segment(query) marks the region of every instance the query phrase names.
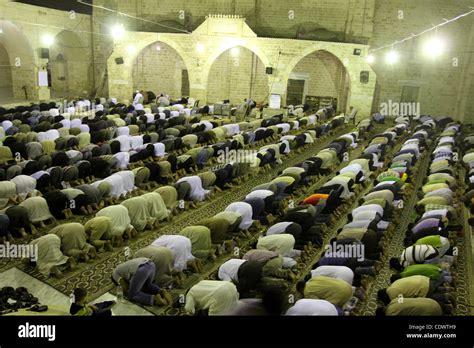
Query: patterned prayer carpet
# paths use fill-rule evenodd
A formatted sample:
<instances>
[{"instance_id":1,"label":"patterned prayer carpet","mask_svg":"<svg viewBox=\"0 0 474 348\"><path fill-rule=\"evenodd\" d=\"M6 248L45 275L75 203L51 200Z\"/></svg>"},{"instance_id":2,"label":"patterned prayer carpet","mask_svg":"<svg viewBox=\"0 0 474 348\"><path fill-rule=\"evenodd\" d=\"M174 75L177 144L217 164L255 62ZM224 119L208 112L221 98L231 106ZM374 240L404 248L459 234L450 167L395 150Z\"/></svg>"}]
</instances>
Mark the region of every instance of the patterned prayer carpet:
<instances>
[{"instance_id":1,"label":"patterned prayer carpet","mask_svg":"<svg viewBox=\"0 0 474 348\"><path fill-rule=\"evenodd\" d=\"M218 194L211 200L200 203L197 208L185 211L174 217L172 221L164 224L157 230L142 232L139 237L127 242L124 246L129 246L131 256L139 249L148 245L159 236L163 234L175 234L185 227L194 224L199 219L210 217L223 210L231 203L242 199L253 187L271 180L283 169L302 161L320 150L338 136L349 130L341 129L331 136L327 137L286 159L283 164L277 165L266 172L253 177L238 186ZM115 292L110 276L116 265L126 260L125 249L115 249L114 251L102 253L98 259L86 264L81 263L75 271L65 273L63 279L46 278L33 268L14 260L0 260L0 272L15 266L49 285L68 296L77 286L87 288L91 298L96 298L107 292ZM388 286L392 272L388 267L388 260L393 256L398 256L403 249L403 238L406 227L413 217L410 213L417 199L414 194L405 205L401 215L400 223L397 228L385 254L384 265L375 278L369 284L367 291L367 299L360 305L359 315L373 315L378 305L376 297L377 290ZM186 292L191 286L204 279L216 279L219 266L234 255L231 254L220 255L215 261L206 261L203 265L204 271L198 274L187 272L181 289L176 288L171 291L172 295L175 300L175 306L166 308L153 306L143 306L149 311L156 315L182 315L181 304ZM458 245L459 251L457 271L458 275L458 281L456 285L457 299L456 315L470 315L469 305L470 301L469 293L470 285L466 268L466 252L470 252L470 246L465 248L464 236L459 238ZM299 201L330 178L324 177L317 181L298 196L294 196L295 203ZM415 193L429 165L429 158L425 156L419 166ZM346 220L342 219L326 233L324 237L326 243L334 236L337 230ZM257 240L260 233L255 233L251 239L247 240L240 247L240 254L244 253L249 249L252 242ZM318 260L322 249L312 259L305 264L307 268L300 275L307 274L313 264ZM82 222L91 217L76 217L66 222ZM350 157L354 158L359 155L361 146L352 151ZM344 206L348 210L357 204L358 198ZM388 126L377 126L373 132L377 132ZM369 189L360 189L360 196ZM295 294L294 288L290 291Z\"/></svg>"},{"instance_id":2,"label":"patterned prayer carpet","mask_svg":"<svg viewBox=\"0 0 474 348\"><path fill-rule=\"evenodd\" d=\"M87 288L91 298L96 298L109 291L114 291L111 275L116 265L126 260L125 247L129 246L131 256L139 249L151 244L159 236L163 234L176 234L185 227L194 224L196 220L214 216L218 212L222 211L231 203L243 199L252 188L273 179L283 169L302 161L320 150L334 139L348 131L347 127L336 130L332 135L319 139L316 143L309 146L300 153L296 153L285 159L284 163L273 167L268 172L252 177L238 186L224 191L211 200L200 203L197 208L185 211L174 217L170 223L165 223L157 230L142 232L139 237L127 242L122 249L116 249L111 252L100 253L100 259L93 260L86 264L80 263L75 271L64 272L64 277L60 279L46 277L39 273L36 269L17 260L0 259L0 271L4 271L9 268L16 267L38 279L50 285L59 291L69 296L76 287L82 287ZM220 264L231 256L223 254L224 261L218 260L204 264L204 272L196 275L191 273L184 281L183 288L188 289L193 284L203 279L207 279L212 272L216 272ZM82 222L91 217L76 217L59 223L70 222ZM179 289L173 291L173 297L179 297ZM160 311L160 308L153 307L153 312ZM240 248L245 253L245 245Z\"/></svg>"}]
</instances>

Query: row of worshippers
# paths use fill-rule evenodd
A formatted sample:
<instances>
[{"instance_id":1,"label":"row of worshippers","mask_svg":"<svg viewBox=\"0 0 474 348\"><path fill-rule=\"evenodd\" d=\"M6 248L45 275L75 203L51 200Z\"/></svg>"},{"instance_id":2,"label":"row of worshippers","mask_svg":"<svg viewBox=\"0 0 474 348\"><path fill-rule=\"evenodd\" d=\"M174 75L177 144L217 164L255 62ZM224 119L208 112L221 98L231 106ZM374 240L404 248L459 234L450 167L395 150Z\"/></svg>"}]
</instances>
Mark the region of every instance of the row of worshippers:
<instances>
[{"instance_id":1,"label":"row of worshippers","mask_svg":"<svg viewBox=\"0 0 474 348\"><path fill-rule=\"evenodd\" d=\"M72 238L77 245L73 248L66 249L74 249L73 253L68 253L78 257L76 250L89 249L90 244L95 256L95 248L110 248L110 243L108 239L102 240L100 235L108 235L113 235L113 230L132 231L131 219L127 222L128 213L123 209L118 210L110 216L105 216L108 214L99 215L86 224L86 235L90 235L86 241L92 242L85 247L83 238L73 238L73 234L68 234L67 238ZM51 241L55 238L48 235L35 240L35 243L54 244L54 246L49 245L45 248L41 248L42 252L39 254L46 258L39 257L38 265L44 274L50 273L60 276L61 272L56 268L62 266L73 267L69 265L71 257L67 258L59 251L64 248L57 240ZM60 225L62 230L68 230L68 224ZM145 221L140 218L140 214L137 214L138 218L136 219L138 223ZM86 255L80 254L85 261L89 258L88 253ZM133 204L127 208L134 208ZM76 234L79 235L83 236L82 232ZM76 231L73 227L70 231ZM140 228L138 224L134 227ZM143 202L135 202L140 204ZM54 248L55 252L51 252ZM112 221L114 217L116 220ZM43 251L48 250L48 252Z\"/></svg>"},{"instance_id":2,"label":"row of worshippers","mask_svg":"<svg viewBox=\"0 0 474 348\"><path fill-rule=\"evenodd\" d=\"M402 315L418 316L451 314L455 304L454 290L451 285L453 281L453 268L457 259L453 252L457 235L462 229L456 206L457 202L455 165L457 160L457 138L460 132L460 125L452 122L445 118L437 121L425 118L413 136L420 134L420 149L428 147L435 134L435 130L444 127L444 129L438 138L435 149L431 154L431 162L428 175L423 183L416 206L417 217L415 222L409 224L404 241L406 247L398 258L390 259L390 266L397 272L391 276L391 283L389 287L379 290L378 297L383 306L377 309L377 315L397 316Z\"/></svg>"},{"instance_id":3,"label":"row of worshippers","mask_svg":"<svg viewBox=\"0 0 474 348\"><path fill-rule=\"evenodd\" d=\"M161 172L161 174L169 175L171 165L168 160L156 163L150 163L146 166L137 168L133 171L121 171L102 180L98 180L91 184L85 184L75 187L45 193L44 197L49 207L51 214L47 213L44 202L41 198L36 198L18 207L17 203L28 197L36 196L38 180L33 177L19 174L9 182L5 181L1 182L0 188L3 212L8 211L11 220L19 220L18 218L12 219L12 214L25 216L28 212L22 206L40 205L42 209L37 209L37 213L31 214L31 219L19 219L24 222L18 228L23 236L25 227L31 233L30 222L39 223L51 218L52 214L56 219L61 219L72 214L71 209L67 207L71 201L74 213L90 213L97 209L103 198L114 197L130 192L134 189L133 180L137 186L149 180L153 171L155 182L159 181L155 172ZM222 188L231 180L238 175L241 165L237 163L228 165L215 171L215 173L209 172L200 174L202 185L206 188L211 185L213 180ZM200 179L196 176L190 179L185 179L178 183L183 188L179 190L183 199L188 196L187 192L191 190L190 185ZM203 200L202 198L191 192L191 199ZM289 151L289 141L284 139L286 153ZM56 171L52 170L51 177L55 176ZM290 145L299 145L296 141ZM19 235L16 230L14 235ZM205 190L199 189L200 193ZM304 139L308 137L303 134ZM223 150L224 146L218 149Z\"/></svg>"},{"instance_id":4,"label":"row of worshippers","mask_svg":"<svg viewBox=\"0 0 474 348\"><path fill-rule=\"evenodd\" d=\"M381 267L379 241L388 227L392 217L394 193L384 187L386 182L382 181L373 188L361 199L359 207L352 210L347 219L348 223L338 230L336 238L331 239L330 244L317 263L313 266L313 270L305 277L304 281L299 282L297 288L304 298L297 301L293 307L288 310L288 315L348 315L358 302L365 299L365 294L363 280L366 276L374 275L376 270ZM354 182L349 187L353 190L365 185L372 173L380 169L383 163L375 164L366 157L367 153L363 152L363 155L339 171L340 175L351 177ZM339 195L339 200L332 204L328 205L334 193L328 194L316 193L306 198L303 203L322 206L322 213L333 214L340 218L342 213L335 207L340 207L343 201L351 198L354 193L347 190L347 194ZM370 152L375 159L384 155L388 147L393 147L402 133L397 134L393 127L380 134L374 135L366 148L371 148L375 144L384 144L383 152ZM333 186L336 182L331 179L328 186ZM331 189L337 191L335 187Z\"/></svg>"},{"instance_id":5,"label":"row of worshippers","mask_svg":"<svg viewBox=\"0 0 474 348\"><path fill-rule=\"evenodd\" d=\"M202 271L202 259L212 258L223 250L231 253L239 238L253 236L249 231L252 227L270 223L273 217L281 212L282 203L296 180L290 176L293 181L276 180L257 186L241 201L230 204L224 211L184 229L177 235L162 235L149 246L136 253L135 258L144 257L156 263L160 260L161 248L167 248L173 251L174 263L169 268L164 281L162 272L157 271L148 279L159 287L176 286L181 282L182 273L189 265L196 271ZM229 290L244 293L252 291L263 278L274 276L278 278L293 279L295 274L289 269L296 267L296 262L292 257L300 255L301 251L295 249L296 237L287 231L295 233L300 243L301 227L297 223L283 222L271 227L265 237L259 239L254 250L250 250L240 260L232 259L222 265L219 271L219 277L224 280L237 280L231 276L240 274L238 286L225 284L222 292ZM132 300L144 304L159 304L161 301L153 302L158 294L157 287L149 285L142 287L141 291L131 290L125 285L133 282L128 273L122 273L123 269L132 267L138 271L145 260L134 260L126 261L127 265L118 265L114 274L114 281L128 291L127 296ZM223 308L209 308L197 294L203 291L199 289L203 285L211 292L206 295L208 300L219 302L222 299L214 300L217 295L211 289L214 285L218 287L227 282L213 281L208 282L204 281L193 287L187 294L185 310L193 314L197 307L206 307L209 314L221 313ZM232 297L238 300L238 295ZM218 295L221 290L216 289Z\"/></svg>"},{"instance_id":6,"label":"row of worshippers","mask_svg":"<svg viewBox=\"0 0 474 348\"><path fill-rule=\"evenodd\" d=\"M463 199L465 206L469 208L472 215L474 212L474 133L468 133L462 138L462 142L459 144L463 154L462 161L465 167L465 175L464 180L466 188ZM472 222L471 225L474 225Z\"/></svg>"},{"instance_id":7,"label":"row of worshippers","mask_svg":"<svg viewBox=\"0 0 474 348\"><path fill-rule=\"evenodd\" d=\"M412 165L416 165L416 161L402 161L400 156L412 152L407 149L413 150L412 155L416 158L421 148L417 145L415 150L411 145L419 142L413 140L419 135L415 134L413 139L407 141L393 159L389 170L377 176L377 185L362 199L360 207L353 210L350 216L350 222L339 231L337 242L348 245L344 242L362 244L365 255L364 260L359 260L348 254L340 260L329 259L329 266L325 255L312 272L311 279L306 285L309 289L303 289L309 296L313 296L319 300L309 299L300 300L291 311L293 315L342 315L343 310L334 303L345 304L349 310L358 302L351 297L351 292L348 285L361 284L361 275L373 274L378 268L373 266L374 260L378 258L381 247L389 245L386 243L378 243L379 239L387 235L389 231L393 231L393 221L391 217L394 206L403 207L400 203L404 190L401 184L407 179L406 174ZM406 120L399 120L400 128L407 129ZM393 129L388 129L384 134L390 138L396 134L388 135ZM330 305L327 300L321 300L321 298L332 299ZM428 135L424 133L424 140L428 140ZM358 298L363 299L363 292ZM425 149L423 144L421 150ZM398 132L399 136L403 132Z\"/></svg>"},{"instance_id":8,"label":"row of worshippers","mask_svg":"<svg viewBox=\"0 0 474 348\"><path fill-rule=\"evenodd\" d=\"M149 226L151 216L151 223L162 220L167 217L169 210L160 194L166 196L166 186L159 189L160 193L149 193L141 197L137 197L124 201L122 205L108 207L101 210L94 219L85 224L87 239L83 238L83 233L79 233L74 240L73 233L77 229L71 228L71 233L66 237L73 238L76 245L71 249L78 250L88 249L88 245L92 245L95 254L96 250L110 250L116 238L121 239L124 233L130 235L133 230L141 230ZM58 267L70 265L64 262L69 252L65 255L61 252L64 248L57 240L52 241L54 237L48 235L39 238L34 242L46 247L40 247L40 255L42 255L36 263L42 273L58 276L62 275ZM25 201L31 210L35 211L34 222L41 221L51 217L44 200L42 197L33 197ZM121 184L117 187L129 186L129 189L133 188L133 172L121 171L116 176L122 175L121 179L111 182L100 183L100 188L108 192L115 188L113 184ZM66 231L69 224L61 224L61 228ZM253 199L251 204L262 203ZM215 221L210 221L211 226L216 226ZM217 225L223 222L217 219ZM147 210L140 209L147 205ZM86 253L83 259L89 258ZM77 256L77 251L72 254ZM85 245L85 241L90 244Z\"/></svg>"},{"instance_id":9,"label":"row of worshippers","mask_svg":"<svg viewBox=\"0 0 474 348\"><path fill-rule=\"evenodd\" d=\"M39 214L30 214L32 219L21 219L23 225L18 227L24 236L24 228L29 232L34 227L30 226L30 222L40 223L51 218L51 214L58 219L71 215L71 208L66 208L69 202L73 202L75 213L83 213L97 210L97 206L102 202L102 198L114 197L129 192L134 188L132 176L135 176L135 184L138 186L149 178L149 169L154 169L149 166L136 168L133 173L129 171L122 171L103 180L96 181L92 184L86 184L76 187L46 193L45 197L52 214L48 213L44 201L40 198L33 199L23 205L29 206L38 205L42 209L35 209ZM215 181L217 187L222 188L240 172L245 164L236 163L217 169L215 173L207 172L200 174L203 189L196 190L202 193ZM187 194L191 191L190 185L194 182L187 182L188 178L177 184L179 200L187 198L200 200L202 195ZM34 195L35 189L34 178L20 175L19 180L23 183L16 186L27 188L20 190L21 194ZM312 141L316 131L311 130L302 135L305 140L300 143L291 138L282 140L285 145L284 152L288 152L290 141L292 146L302 145ZM2 186L6 189L1 190L4 203L13 203L11 197L15 196L13 187ZM12 208L10 213L16 212L15 216L21 214L24 218L28 212L22 207L9 207L3 210ZM158 162L163 172L170 172L166 161ZM332 121L327 128L332 128L342 125L337 119ZM166 206L170 209L176 206L176 201L172 199ZM173 188L166 187L168 196L175 196ZM276 150L272 155L272 149L266 149L270 154L270 159L275 159ZM265 160L260 165L268 163L268 155ZM258 157L263 159L263 153L258 153ZM194 177L188 180L196 179L194 183L198 182L198 178ZM119 181L126 181L125 185ZM194 186L199 188L201 185Z\"/></svg>"},{"instance_id":10,"label":"row of worshippers","mask_svg":"<svg viewBox=\"0 0 474 348\"><path fill-rule=\"evenodd\" d=\"M115 166L122 168L130 162L145 159L151 156L162 156L164 152L187 145L191 147L206 140L194 133L197 129L208 132L214 132L213 137L221 139L231 135L243 144L271 136L274 133L288 131L290 127L297 129L300 122L296 120L283 124L280 118L274 116L270 119L219 126L217 121L223 122L225 120L198 121L189 126L183 126L185 119L172 118L174 124L164 124L155 132L140 135L137 124L125 125L131 123L145 124L155 117L150 113L143 114L137 111L125 114L129 110L125 106L112 109L120 114L106 115L100 110L93 120L87 117L70 119L72 115L41 116L41 132L28 132L28 128L5 139L1 157L8 163L18 154L26 160L7 168L5 175L7 179L22 172L28 175L37 173L47 186L47 174L39 170L57 166L64 167L74 165L78 166L80 179L88 176L92 166L98 174ZM256 130L255 134L244 134L240 137L235 137L240 127L245 130L250 127ZM15 128L10 120L4 120L0 130ZM60 172L55 168L55 183L61 182ZM74 176L74 168L68 168L68 177ZM300 123L305 124L312 120L303 118ZM137 121L138 114L145 119ZM47 112L55 114L56 108ZM154 131L156 126L152 126L148 131ZM22 122L13 116L15 122ZM186 158L177 162L186 162ZM105 164L104 159L112 163ZM118 139L113 139L115 134Z\"/></svg>"},{"instance_id":11,"label":"row of worshippers","mask_svg":"<svg viewBox=\"0 0 474 348\"><path fill-rule=\"evenodd\" d=\"M310 203L295 208L291 207L281 212L283 206L279 206L281 213L275 212L280 217L266 231L265 236L259 238L251 250L247 251L241 258L231 258L220 266L217 277L221 280L208 280L202 281L192 287L188 292L186 296L185 312L190 314L225 315L266 315L271 314L280 315L285 308L284 301L288 281L295 281L298 263L311 254L312 245L321 247L323 234L326 229L324 222L319 220L317 208ZM268 183L255 188L246 198L253 197L270 198L274 199L271 188L284 185L283 195L280 200L295 189L294 184L307 185L312 183L304 179L322 174L321 161L309 159L307 161L285 169L280 176ZM357 146L357 129L353 132L344 135L339 138L345 144L342 148ZM329 302L322 300L310 305L325 308L325 314L330 315L331 311L338 313L336 307ZM299 301L287 311L287 315L294 315L306 301ZM232 205L244 207L242 202L237 202ZM260 294L262 298L256 298L255 294ZM338 146L334 153L338 154ZM270 222L267 215L266 222Z\"/></svg>"},{"instance_id":12,"label":"row of worshippers","mask_svg":"<svg viewBox=\"0 0 474 348\"><path fill-rule=\"evenodd\" d=\"M86 241L98 251L111 250L113 245L121 245L123 235L129 238L137 232L149 228L156 227L159 222L168 218L171 211L177 206L181 191L172 186L163 186L150 193L124 200L121 204L108 206L97 212L96 217L85 223ZM231 241L233 230L249 225L249 216L259 221L265 221L265 212L272 213L277 212L278 203L281 198L287 184L276 182L270 185L270 190L266 190L263 197L258 197L258 192L248 196L245 202L232 205L225 211L212 218L202 222L205 233L200 235L205 239L196 239L197 245L207 245L212 242L216 245ZM134 173L130 171L121 171L114 174L107 180L99 181L97 187L106 193L103 195L120 197L122 194L131 192L135 189L134 182ZM27 198L19 205L26 204L39 214L34 214L33 222L42 221L53 218L51 212L48 211L47 200L40 196ZM37 265L45 274L62 275L55 267L63 265L64 258L61 253L49 253L57 256L57 264L55 264L47 257L49 267L44 267L42 257L37 261ZM192 199L203 199L200 194L204 191L201 182L189 180L184 180L180 183L187 183ZM188 258L185 247L181 253L184 259ZM210 186L215 178L211 177L206 187ZM207 177L195 177L203 182ZM178 271L182 271L182 266L177 266ZM44 271L53 267L53 272ZM62 207L62 204L55 204L56 207ZM200 249L207 250L211 249L208 247ZM46 252L39 255L47 256ZM67 226L70 224L63 224L59 226ZM72 188L66 190L77 190Z\"/></svg>"},{"instance_id":13,"label":"row of worshippers","mask_svg":"<svg viewBox=\"0 0 474 348\"><path fill-rule=\"evenodd\" d=\"M41 187L46 188L50 185L56 185L62 181L68 182L86 178L92 175L100 176L114 168L124 169L128 164L148 159L152 157L163 157L168 152L185 147L184 153L190 148L194 148L199 141L197 134L187 134L174 127L141 135L135 129L130 136L130 126L111 127L115 124L111 120L105 121L100 119L95 125L102 128L99 132L104 136L94 139L87 130L74 136L68 134L61 137L60 130L69 132L69 128L52 129L43 133L52 139L40 141L38 138L42 133L29 132L25 133L21 132L11 136L7 136L2 140L3 145L0 149L0 158L2 165L2 178L9 180L18 174L32 175L41 180ZM259 123L252 125L247 123L241 126L245 129L250 129L246 137L240 134L233 134L232 146L245 145L257 138L262 139L270 138L274 133L283 132L284 128L275 126L276 130L271 130L260 127L255 134L251 131L251 127L257 128ZM199 165L196 160L199 154L199 150L195 150L185 156L177 158L173 155L170 159L174 169L183 162L187 167ZM191 155L194 161L190 165L188 160ZM222 140L226 137L226 132L222 131ZM59 171L54 167L61 167L65 169ZM51 179L44 176L50 176L54 168ZM79 118L72 120L80 122ZM206 124L199 125L204 128Z\"/></svg>"},{"instance_id":14,"label":"row of worshippers","mask_svg":"<svg viewBox=\"0 0 474 348\"><path fill-rule=\"evenodd\" d=\"M250 194L244 201L232 203L222 212L212 217L198 221L195 225L186 227L175 235L166 234L159 237L148 246L137 251L132 259L118 265L113 274L113 281L121 286L129 300L145 305L171 305L156 299L158 295L163 297L161 290L180 286L185 272L189 267L195 272L202 272L205 260L214 259L216 255L225 251L232 252L236 241L243 236L248 236L253 229L262 223L267 224L267 219L277 204L277 195L270 191L271 194L264 199ZM132 286L136 281L145 286L138 288ZM255 271L249 268L249 282ZM154 269L145 274L143 267ZM143 263L153 264L148 266ZM142 277L147 277L144 282Z\"/></svg>"},{"instance_id":15,"label":"row of worshippers","mask_svg":"<svg viewBox=\"0 0 474 348\"><path fill-rule=\"evenodd\" d=\"M167 149L165 144L158 141L160 137L157 132L143 135L129 136L129 127L117 127L118 135L124 130L124 134L118 136L117 140L99 145L93 144L88 144L88 133L82 133L78 135L86 137L81 151L72 149L67 151L57 151L49 155L43 153L43 146L40 142L30 141L25 145L21 142L16 142L15 137L8 137L4 140L4 144L8 144L11 148L4 146L0 150L5 150L5 156L0 157L7 160L12 158L13 147L20 144L25 147L26 154L20 156L28 159L17 163L12 161L4 170L5 178L9 180L18 174L31 175L37 180L37 186L40 191L44 191L51 187L58 187L64 182L68 183L89 178L108 176L113 168L125 169L130 162L134 162L152 157L163 157ZM216 144L211 148L194 148L181 156L170 155L164 159L169 161L173 172L186 169L187 172L194 167L201 168L209 157L216 156L219 151L227 149L234 150L257 139L259 131L263 131L263 137L267 138L274 133L268 128L269 133L266 137L267 130L260 127L254 135L249 137L249 133L234 135L234 140ZM162 179L163 175L159 175L159 165L155 163L147 163L147 167ZM288 139L300 144L301 137L305 140L305 135L295 136L290 135ZM290 126L286 124L280 124L280 127L275 126L277 132L286 132ZM197 144L193 141L185 140L191 147ZM132 148L140 151L126 152ZM58 132L55 128L47 132ZM54 133L53 138L59 135ZM81 122L78 118L73 120ZM191 134L182 136L194 136Z\"/></svg>"}]
</instances>

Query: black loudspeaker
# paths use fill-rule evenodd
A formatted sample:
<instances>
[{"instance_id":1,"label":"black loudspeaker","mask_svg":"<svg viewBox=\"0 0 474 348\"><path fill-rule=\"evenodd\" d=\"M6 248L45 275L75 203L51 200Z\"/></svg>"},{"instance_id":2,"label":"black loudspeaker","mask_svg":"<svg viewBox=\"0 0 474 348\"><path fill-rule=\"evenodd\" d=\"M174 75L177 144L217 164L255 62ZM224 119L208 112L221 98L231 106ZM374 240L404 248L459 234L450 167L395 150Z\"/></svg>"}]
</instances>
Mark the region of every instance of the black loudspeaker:
<instances>
[{"instance_id":1,"label":"black loudspeaker","mask_svg":"<svg viewBox=\"0 0 474 348\"><path fill-rule=\"evenodd\" d=\"M119 58L115 58L115 61L117 65L119 65L124 64L124 60L123 57L117 57Z\"/></svg>"},{"instance_id":2,"label":"black loudspeaker","mask_svg":"<svg viewBox=\"0 0 474 348\"><path fill-rule=\"evenodd\" d=\"M369 71L361 71L360 74L360 82L363 83L368 83L369 81Z\"/></svg>"},{"instance_id":3,"label":"black loudspeaker","mask_svg":"<svg viewBox=\"0 0 474 348\"><path fill-rule=\"evenodd\" d=\"M43 48L39 49L41 50L41 59L49 59L50 55L49 57L49 49L47 48Z\"/></svg>"},{"instance_id":4,"label":"black loudspeaker","mask_svg":"<svg viewBox=\"0 0 474 348\"><path fill-rule=\"evenodd\" d=\"M353 54L359 56L361 55L361 49L357 48L355 50L354 48Z\"/></svg>"},{"instance_id":5,"label":"black loudspeaker","mask_svg":"<svg viewBox=\"0 0 474 348\"><path fill-rule=\"evenodd\" d=\"M273 72L273 68L271 67L266 67L266 74L271 75Z\"/></svg>"}]
</instances>

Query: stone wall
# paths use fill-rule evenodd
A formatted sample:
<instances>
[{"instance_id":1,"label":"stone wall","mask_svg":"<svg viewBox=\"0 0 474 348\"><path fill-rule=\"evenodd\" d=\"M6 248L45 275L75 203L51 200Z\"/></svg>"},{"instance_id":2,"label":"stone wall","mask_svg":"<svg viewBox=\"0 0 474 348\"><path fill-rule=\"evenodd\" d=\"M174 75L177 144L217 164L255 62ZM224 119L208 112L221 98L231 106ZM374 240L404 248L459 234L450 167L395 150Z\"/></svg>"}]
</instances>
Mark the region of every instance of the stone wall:
<instances>
[{"instance_id":1,"label":"stone wall","mask_svg":"<svg viewBox=\"0 0 474 348\"><path fill-rule=\"evenodd\" d=\"M12 72L10 64L10 60L8 54L6 50L3 46L0 46L0 100L11 100L13 96L12 85Z\"/></svg>"},{"instance_id":2,"label":"stone wall","mask_svg":"<svg viewBox=\"0 0 474 348\"><path fill-rule=\"evenodd\" d=\"M265 100L268 95L268 78L265 71L265 67L258 57L251 51L242 47L235 47L224 52L213 63L209 73L207 93L207 98L208 102L218 102L228 99L232 103L238 103L242 102L244 98L250 98L258 102Z\"/></svg>"},{"instance_id":3,"label":"stone wall","mask_svg":"<svg viewBox=\"0 0 474 348\"><path fill-rule=\"evenodd\" d=\"M73 19L68 12L52 10L13 2L8 0L0 0L3 19L1 25L9 35L0 35L0 43L8 51L13 72L11 85L15 99L24 99L25 85L30 99L48 98L37 86L37 72L49 62L40 58L41 37L45 32L55 36L65 30L47 27L53 23L66 29L75 29L81 54L64 53L68 58L64 68L67 73L67 81L53 80L53 94L63 96L87 94L109 95L109 90L124 98L130 98L130 92L142 83L144 88L160 92L160 85L172 95L181 95L181 59L187 67L192 96L205 102L224 99L239 100L251 93L247 87L250 80L257 81L252 90L252 97L257 100L266 96L268 92L281 94L285 101L287 81L293 70L319 76L320 81L326 82L329 69L325 66L317 71L299 60L319 49L327 49L346 66L350 88L347 105L360 105L364 110L364 116L380 108L381 102L400 101L404 87L417 87L421 112L436 115L449 115L469 122L474 121L474 26L473 15L441 28L438 34L447 40L447 52L436 60L431 60L422 54L425 36L396 47L401 55L399 63L391 66L383 62L386 50L375 53L376 61L369 67L363 61L367 55L367 44L374 48L405 37L469 10L472 0L417 0L301 0L293 3L285 0L138 0L95 0L94 4L103 6L155 22L161 25L116 16L107 11L94 9L92 17L76 14ZM222 53L241 43L228 44L217 36L214 44L206 34L192 35L204 23L206 15L215 13L243 15L253 37L241 36L246 42L242 45L258 56L257 76L232 72L227 53L218 58ZM152 50L143 52L138 60L135 54L128 54L125 46L115 46L109 29L118 22L123 23L127 29L154 33L156 40L145 39L147 45L159 41L160 35L173 35L173 43L163 39L176 52L173 59L177 65L170 64L166 71L158 71L162 65L154 64L150 74L139 62L141 58L149 68L148 59L152 59ZM310 81L309 89L322 88L326 95L334 93L333 86L319 83L316 88ZM370 77L368 85L359 82L360 71L369 71ZM195 53L195 46L201 43L206 45L206 52L200 56ZM130 37L125 41L142 49L142 43ZM274 67L274 74L264 76L264 67ZM117 65L111 60L120 57L125 59L125 65ZM362 57L352 55L353 48L362 48ZM373 84L376 78L378 89L372 104ZM239 71L246 71L245 59L243 55ZM21 66L15 66L15 58L21 58ZM230 78L222 79L223 73L228 71ZM313 94L323 94L318 90Z\"/></svg>"},{"instance_id":4,"label":"stone wall","mask_svg":"<svg viewBox=\"0 0 474 348\"><path fill-rule=\"evenodd\" d=\"M50 99L49 88L38 88L38 71L45 69L48 63L48 59L41 59L40 49L44 47L43 38L45 34L55 37L64 30L74 30L78 40L78 44L84 49L80 55L73 55L72 60L82 61L83 63L75 65L71 75L73 80L77 81L75 90L71 91L75 94L81 89L86 89L93 84L91 75L88 71L89 67L93 65L92 56L92 38L90 16L49 9L5 0L0 0L0 5L2 16L0 23L3 32L0 36L0 44L8 51L12 73L12 80L13 98L18 101L25 100L25 88L28 95L28 100ZM49 48L54 51L54 45Z\"/></svg>"},{"instance_id":5,"label":"stone wall","mask_svg":"<svg viewBox=\"0 0 474 348\"><path fill-rule=\"evenodd\" d=\"M150 45L141 51L134 62L133 69L133 86L134 90L143 89L143 90L152 91L158 95L161 93L170 95L173 98L179 98L182 94L182 74L183 70L187 70L185 63L176 51L168 45L163 43L159 43Z\"/></svg>"},{"instance_id":6,"label":"stone wall","mask_svg":"<svg viewBox=\"0 0 474 348\"><path fill-rule=\"evenodd\" d=\"M346 70L341 62L334 56L324 51L317 51L303 58L295 67L290 78L302 79L306 80L305 85L305 91L304 96L326 96L336 98L340 101L344 100L345 96L346 78Z\"/></svg>"},{"instance_id":7,"label":"stone wall","mask_svg":"<svg viewBox=\"0 0 474 348\"><path fill-rule=\"evenodd\" d=\"M433 34L428 34L394 47L400 56L399 62L391 66L384 61L385 55L389 49L373 53L377 61L372 65L376 74L380 92L374 100L374 111L378 108L380 104L389 100L400 103L404 86L411 86L419 88L418 100L422 114L441 115L449 115L457 119L474 121L474 70L473 52L474 38L474 14L439 29L438 35L446 44L446 52L436 59L424 54L425 43ZM373 36L370 42L371 47L377 47L406 37L442 22L444 18L449 19L469 10L468 6L472 6L472 1L464 1L424 0L415 2L408 0L378 0L375 7Z\"/></svg>"},{"instance_id":8,"label":"stone wall","mask_svg":"<svg viewBox=\"0 0 474 348\"><path fill-rule=\"evenodd\" d=\"M372 19L375 0L301 0L294 2L283 0L164 0L157 1L151 0L128 1L119 0L94 0L94 5L99 5L152 21L162 23L168 27L131 19L124 19L129 29L139 31L178 32L170 28L192 31L202 24L208 14L219 14L240 15L246 18L250 27L258 36L263 37L322 40L344 42L367 43L372 33ZM106 11L96 10L93 16L111 16Z\"/></svg>"}]
</instances>

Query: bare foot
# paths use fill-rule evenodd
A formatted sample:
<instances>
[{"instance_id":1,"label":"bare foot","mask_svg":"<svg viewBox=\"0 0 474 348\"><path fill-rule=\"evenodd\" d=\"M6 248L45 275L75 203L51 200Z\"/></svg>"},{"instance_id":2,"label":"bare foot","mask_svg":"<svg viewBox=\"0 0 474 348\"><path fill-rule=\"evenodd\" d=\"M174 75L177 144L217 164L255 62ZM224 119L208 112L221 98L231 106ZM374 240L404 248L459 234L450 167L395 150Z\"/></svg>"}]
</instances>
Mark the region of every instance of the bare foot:
<instances>
[{"instance_id":1,"label":"bare foot","mask_svg":"<svg viewBox=\"0 0 474 348\"><path fill-rule=\"evenodd\" d=\"M160 294L156 294L154 298L154 304L158 306L163 306L167 305L167 302L162 298Z\"/></svg>"},{"instance_id":2,"label":"bare foot","mask_svg":"<svg viewBox=\"0 0 474 348\"><path fill-rule=\"evenodd\" d=\"M173 301L172 297L168 291L164 289L161 290L161 295L164 300L165 301L166 301L169 306L173 305Z\"/></svg>"}]
</instances>

